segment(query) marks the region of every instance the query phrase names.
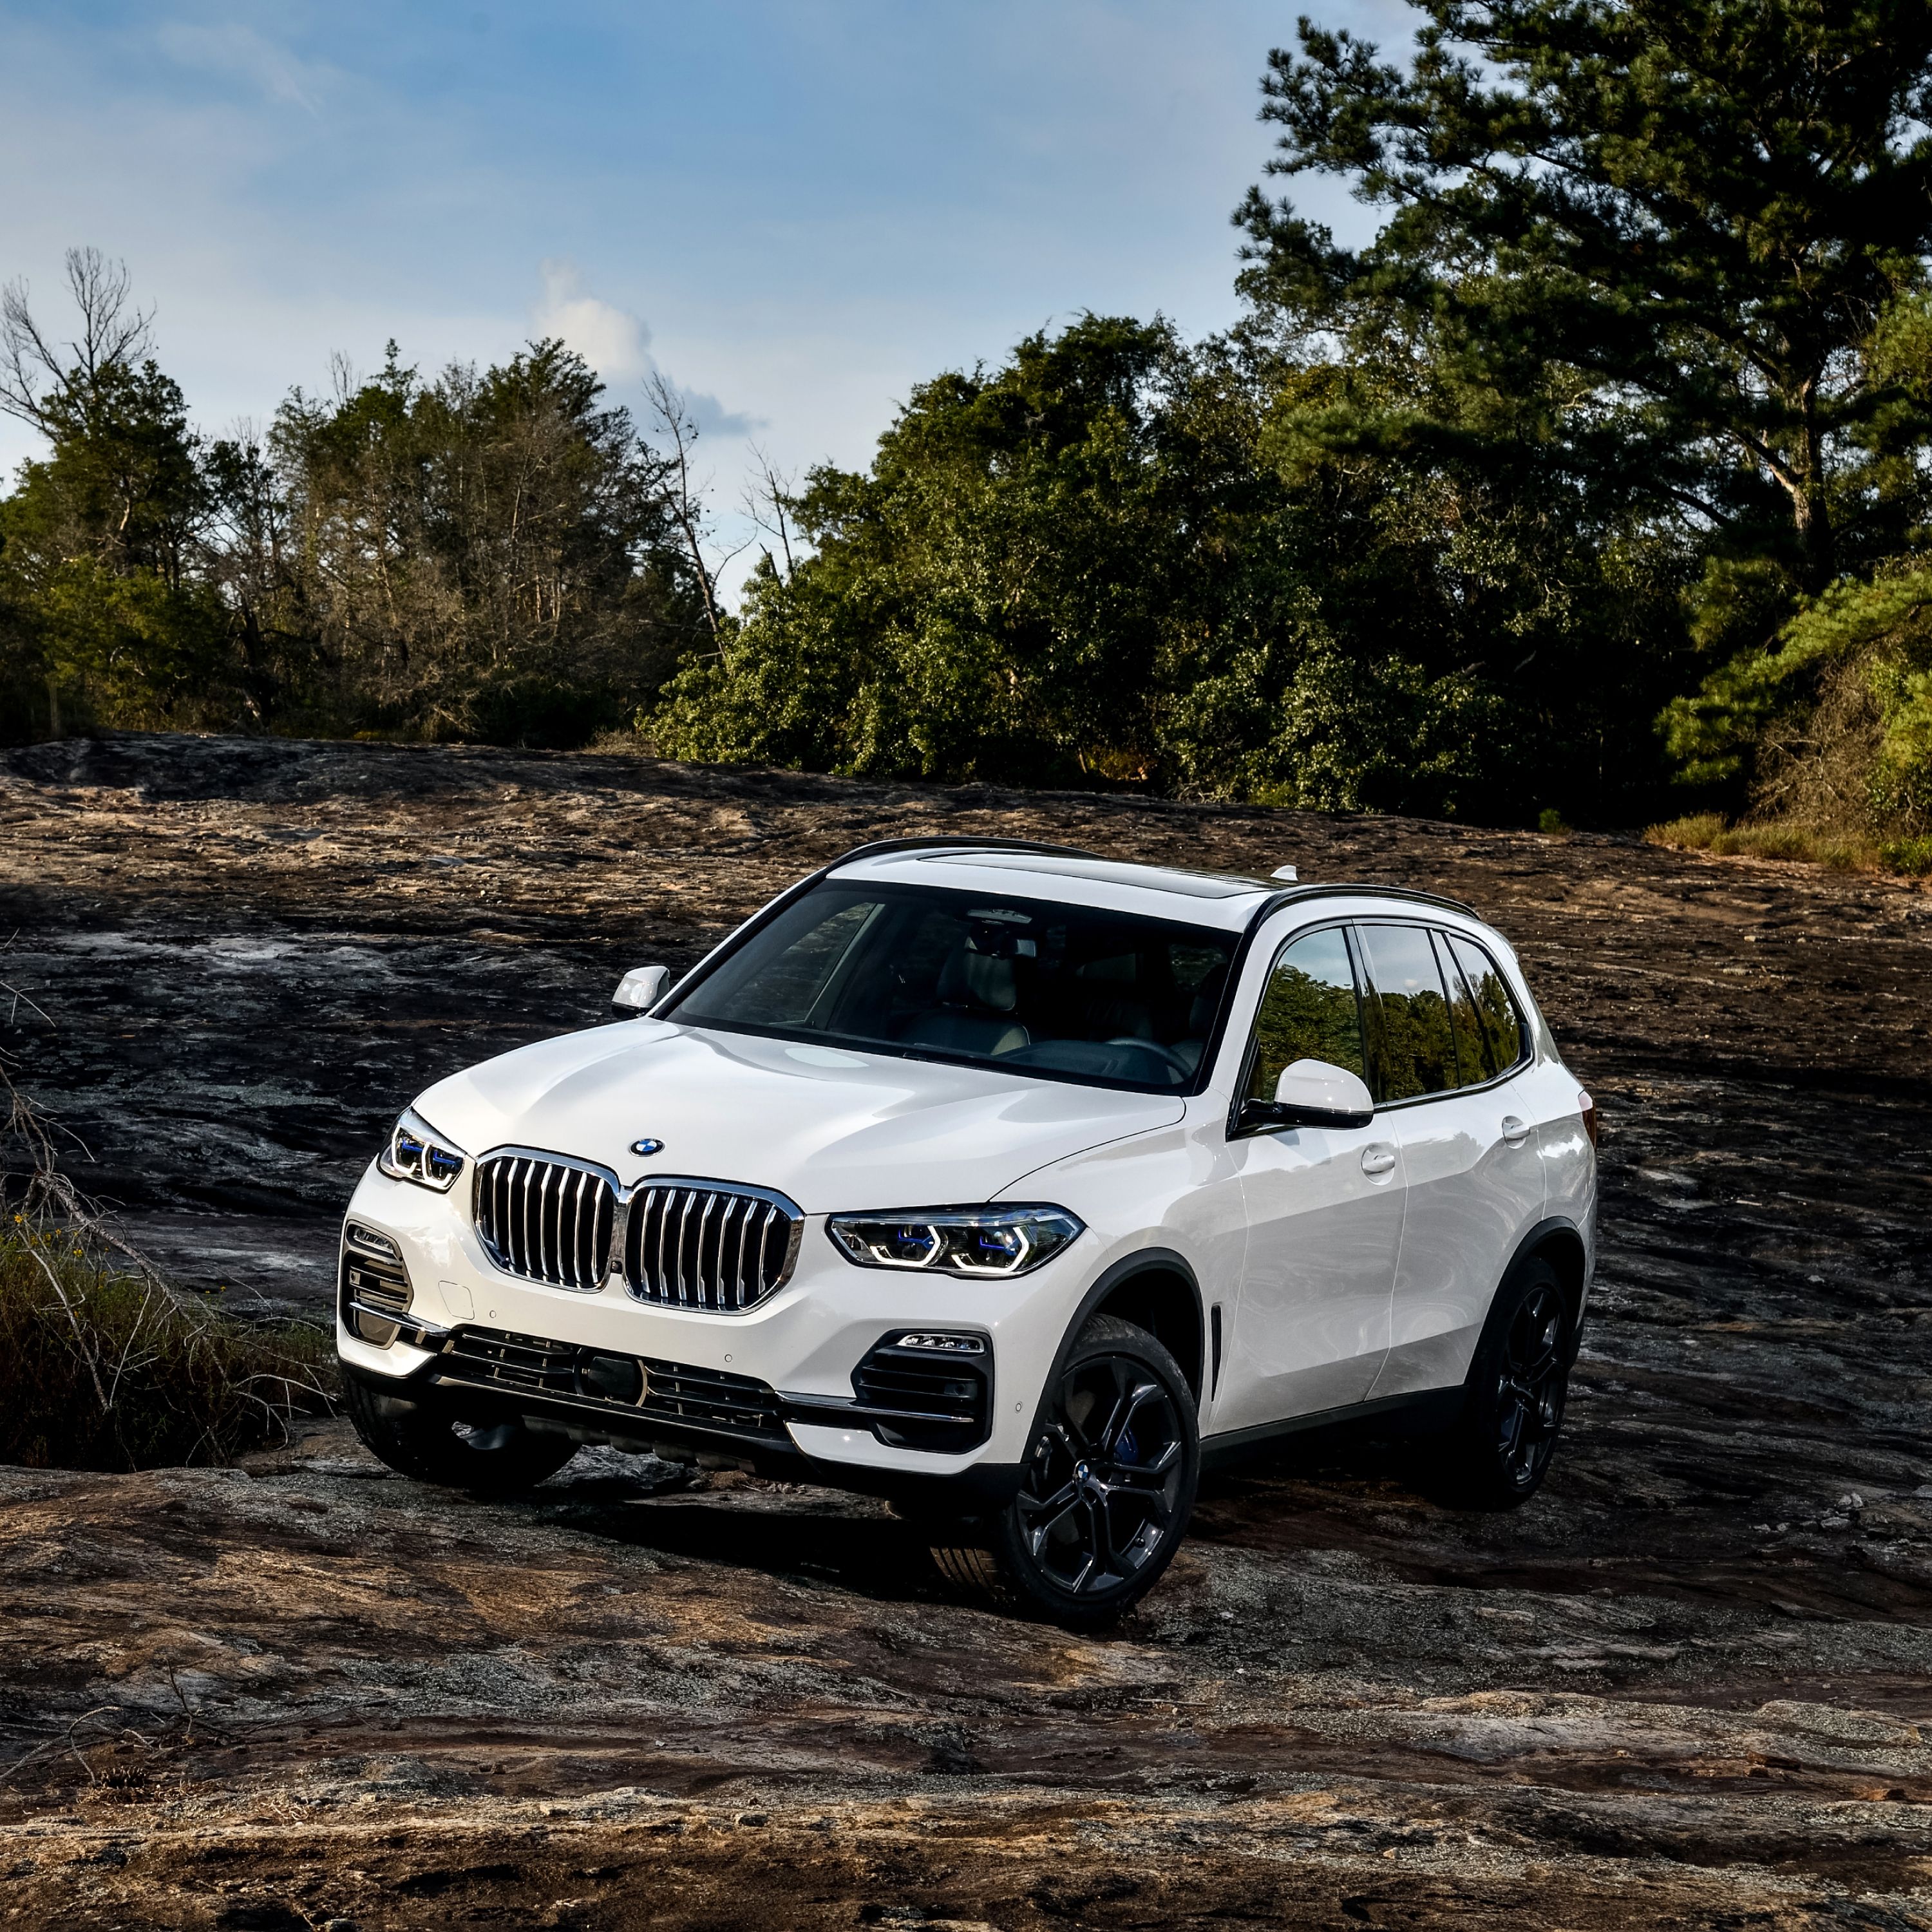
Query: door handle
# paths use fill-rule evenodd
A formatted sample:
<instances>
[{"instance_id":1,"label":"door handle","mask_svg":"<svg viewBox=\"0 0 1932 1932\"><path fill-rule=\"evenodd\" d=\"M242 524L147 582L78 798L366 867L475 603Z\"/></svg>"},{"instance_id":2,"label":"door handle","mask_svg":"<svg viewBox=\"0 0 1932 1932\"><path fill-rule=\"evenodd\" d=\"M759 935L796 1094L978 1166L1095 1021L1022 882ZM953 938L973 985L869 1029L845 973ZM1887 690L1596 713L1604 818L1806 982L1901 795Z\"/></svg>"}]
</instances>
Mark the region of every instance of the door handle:
<instances>
[{"instance_id":1,"label":"door handle","mask_svg":"<svg viewBox=\"0 0 1932 1932\"><path fill-rule=\"evenodd\" d=\"M1395 1166L1396 1156L1394 1148L1384 1144L1376 1144L1365 1148L1361 1156L1361 1168L1365 1174L1376 1176L1387 1173Z\"/></svg>"},{"instance_id":2,"label":"door handle","mask_svg":"<svg viewBox=\"0 0 1932 1932\"><path fill-rule=\"evenodd\" d=\"M1513 1147L1520 1146L1528 1137L1529 1128L1527 1124L1517 1116L1507 1115L1502 1118L1500 1125L1502 1137L1506 1143Z\"/></svg>"}]
</instances>

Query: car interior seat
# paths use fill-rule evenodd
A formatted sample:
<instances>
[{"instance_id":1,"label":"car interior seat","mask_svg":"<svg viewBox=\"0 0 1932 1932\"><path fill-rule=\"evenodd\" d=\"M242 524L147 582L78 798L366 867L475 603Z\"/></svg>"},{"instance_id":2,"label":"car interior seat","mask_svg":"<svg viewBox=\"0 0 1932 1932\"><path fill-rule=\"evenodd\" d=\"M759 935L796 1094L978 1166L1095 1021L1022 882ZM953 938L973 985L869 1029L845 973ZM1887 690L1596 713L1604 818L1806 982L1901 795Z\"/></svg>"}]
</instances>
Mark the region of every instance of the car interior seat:
<instances>
[{"instance_id":1,"label":"car interior seat","mask_svg":"<svg viewBox=\"0 0 1932 1932\"><path fill-rule=\"evenodd\" d=\"M1013 961L962 946L950 955L936 983L937 1006L916 1017L902 1036L904 1043L978 1055L995 1056L1012 1052L1030 1044L1030 1031L1012 1016L1018 1000Z\"/></svg>"}]
</instances>

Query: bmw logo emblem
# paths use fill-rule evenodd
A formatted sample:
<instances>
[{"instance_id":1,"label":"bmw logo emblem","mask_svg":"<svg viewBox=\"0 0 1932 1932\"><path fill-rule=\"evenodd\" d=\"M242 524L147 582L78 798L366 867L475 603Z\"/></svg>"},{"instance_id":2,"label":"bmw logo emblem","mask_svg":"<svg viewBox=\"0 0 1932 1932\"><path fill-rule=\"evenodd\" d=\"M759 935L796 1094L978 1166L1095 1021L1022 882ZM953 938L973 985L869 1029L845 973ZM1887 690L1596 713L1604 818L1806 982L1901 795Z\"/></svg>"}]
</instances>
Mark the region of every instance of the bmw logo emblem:
<instances>
[{"instance_id":1,"label":"bmw logo emblem","mask_svg":"<svg viewBox=\"0 0 1932 1932\"><path fill-rule=\"evenodd\" d=\"M661 1140L647 1137L638 1139L630 1144L629 1150L634 1154L642 1156L652 1156L661 1151L664 1144Z\"/></svg>"}]
</instances>

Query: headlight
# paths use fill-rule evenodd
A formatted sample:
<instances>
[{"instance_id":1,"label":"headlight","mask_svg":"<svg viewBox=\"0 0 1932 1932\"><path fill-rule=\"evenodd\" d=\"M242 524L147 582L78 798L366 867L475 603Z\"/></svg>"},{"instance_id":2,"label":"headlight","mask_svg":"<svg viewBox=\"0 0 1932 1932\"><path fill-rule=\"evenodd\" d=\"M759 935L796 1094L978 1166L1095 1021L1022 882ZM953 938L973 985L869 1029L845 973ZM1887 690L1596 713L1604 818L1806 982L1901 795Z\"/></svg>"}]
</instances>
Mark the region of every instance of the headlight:
<instances>
[{"instance_id":1,"label":"headlight","mask_svg":"<svg viewBox=\"0 0 1932 1932\"><path fill-rule=\"evenodd\" d=\"M1004 1278L1022 1274L1042 1264L1084 1231L1084 1223L1057 1206L992 1206L981 1208L907 1210L831 1216L828 1233L848 1258L861 1266L928 1271L974 1278Z\"/></svg>"},{"instance_id":2,"label":"headlight","mask_svg":"<svg viewBox=\"0 0 1932 1932\"><path fill-rule=\"evenodd\" d=\"M387 1175L447 1193L464 1167L466 1156L412 1109L401 1114L377 1161L380 1170Z\"/></svg>"}]
</instances>

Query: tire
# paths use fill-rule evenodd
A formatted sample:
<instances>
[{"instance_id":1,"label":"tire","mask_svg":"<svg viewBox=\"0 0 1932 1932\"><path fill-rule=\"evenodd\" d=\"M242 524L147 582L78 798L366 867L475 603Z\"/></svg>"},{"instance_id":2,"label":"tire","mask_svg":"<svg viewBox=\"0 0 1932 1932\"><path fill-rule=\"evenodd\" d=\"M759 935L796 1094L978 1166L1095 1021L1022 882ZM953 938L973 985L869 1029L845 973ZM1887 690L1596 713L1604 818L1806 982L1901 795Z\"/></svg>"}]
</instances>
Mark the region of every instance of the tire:
<instances>
[{"instance_id":1,"label":"tire","mask_svg":"<svg viewBox=\"0 0 1932 1932\"><path fill-rule=\"evenodd\" d=\"M460 1424L406 1399L383 1394L353 1374L344 1376L344 1408L363 1444L391 1468L418 1480L482 1495L500 1495L533 1486L561 1468L573 1456L577 1445L566 1438L538 1433L514 1422L490 1426Z\"/></svg>"},{"instance_id":2,"label":"tire","mask_svg":"<svg viewBox=\"0 0 1932 1932\"><path fill-rule=\"evenodd\" d=\"M1010 1609L1078 1630L1112 1623L1154 1588L1186 1532L1201 1466L1195 1396L1174 1358L1149 1332L1114 1316L1091 1319L1075 1341L1041 1402L1018 1494L1002 1510L934 1539L932 1556L943 1577L958 1588Z\"/></svg>"},{"instance_id":3,"label":"tire","mask_svg":"<svg viewBox=\"0 0 1932 1932\"><path fill-rule=\"evenodd\" d=\"M1456 1507L1490 1511L1514 1509L1528 1500L1542 1484L1556 1445L1566 1402L1572 1338L1568 1300L1556 1270L1545 1260L1534 1258L1511 1274L1498 1290L1467 1377L1463 1413L1446 1438L1439 1488L1442 1499Z\"/></svg>"}]
</instances>

